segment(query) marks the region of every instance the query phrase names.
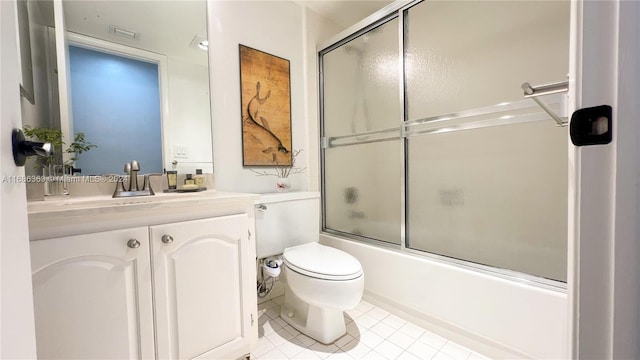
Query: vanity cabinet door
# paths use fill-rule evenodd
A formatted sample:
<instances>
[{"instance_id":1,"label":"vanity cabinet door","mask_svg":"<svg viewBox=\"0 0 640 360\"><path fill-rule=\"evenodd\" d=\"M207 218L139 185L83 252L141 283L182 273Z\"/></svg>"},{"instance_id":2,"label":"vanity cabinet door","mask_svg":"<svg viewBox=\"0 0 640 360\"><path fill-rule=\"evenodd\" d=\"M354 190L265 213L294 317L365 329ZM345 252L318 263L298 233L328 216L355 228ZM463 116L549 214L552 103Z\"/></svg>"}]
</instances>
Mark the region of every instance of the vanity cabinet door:
<instances>
[{"instance_id":1,"label":"vanity cabinet door","mask_svg":"<svg viewBox=\"0 0 640 360\"><path fill-rule=\"evenodd\" d=\"M247 214L240 214L150 227L154 278L154 293L156 304L157 351L159 359L187 359L198 358L220 359L237 358L250 352L251 312L248 306L246 292L253 289L254 284L248 284L252 259L249 259L248 218Z\"/></svg>"},{"instance_id":2,"label":"vanity cabinet door","mask_svg":"<svg viewBox=\"0 0 640 360\"><path fill-rule=\"evenodd\" d=\"M34 304L38 358L49 359L61 358L68 359L130 359L154 357L151 275L148 227L128 229L34 241L30 242L31 249Z\"/></svg>"}]
</instances>

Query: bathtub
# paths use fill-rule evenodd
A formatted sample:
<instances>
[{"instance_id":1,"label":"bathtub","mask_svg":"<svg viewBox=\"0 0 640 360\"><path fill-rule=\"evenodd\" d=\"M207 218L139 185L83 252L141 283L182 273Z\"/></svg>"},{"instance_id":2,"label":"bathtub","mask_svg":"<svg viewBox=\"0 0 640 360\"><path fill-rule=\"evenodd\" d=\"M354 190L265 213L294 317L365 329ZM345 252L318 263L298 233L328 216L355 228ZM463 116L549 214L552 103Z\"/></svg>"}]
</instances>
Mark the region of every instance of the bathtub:
<instances>
[{"instance_id":1,"label":"bathtub","mask_svg":"<svg viewBox=\"0 0 640 360\"><path fill-rule=\"evenodd\" d=\"M320 242L343 250L355 256L363 266L365 277L365 299L375 305L424 327L471 349L495 358L568 358L568 303L566 291L559 289L553 289L480 272L466 267L442 261L365 243L342 239L328 234L321 234Z\"/></svg>"}]
</instances>

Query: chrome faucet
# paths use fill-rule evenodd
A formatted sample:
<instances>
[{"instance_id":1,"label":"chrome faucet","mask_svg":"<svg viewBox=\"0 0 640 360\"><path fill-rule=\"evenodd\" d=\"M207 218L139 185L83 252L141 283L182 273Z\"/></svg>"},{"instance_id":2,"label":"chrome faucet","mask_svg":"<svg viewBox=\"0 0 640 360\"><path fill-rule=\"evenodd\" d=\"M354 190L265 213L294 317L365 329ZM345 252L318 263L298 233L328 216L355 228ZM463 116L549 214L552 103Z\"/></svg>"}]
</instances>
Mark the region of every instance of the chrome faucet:
<instances>
[{"instance_id":1,"label":"chrome faucet","mask_svg":"<svg viewBox=\"0 0 640 360\"><path fill-rule=\"evenodd\" d=\"M164 174L152 173L143 175L144 177L143 189L140 189L137 177L140 170L140 165L137 160L133 160L124 165L124 170L129 179L128 188L125 188L124 177L118 175L116 188L112 197L115 198L123 197L146 196L155 195L155 194L151 187L150 180L150 176L161 176Z\"/></svg>"},{"instance_id":2,"label":"chrome faucet","mask_svg":"<svg viewBox=\"0 0 640 360\"><path fill-rule=\"evenodd\" d=\"M139 161L133 160L130 162L125 164L124 169L125 173L129 176L129 186L128 191L138 191L140 190L138 186L137 178L137 174L140 170L140 166L138 162Z\"/></svg>"}]
</instances>

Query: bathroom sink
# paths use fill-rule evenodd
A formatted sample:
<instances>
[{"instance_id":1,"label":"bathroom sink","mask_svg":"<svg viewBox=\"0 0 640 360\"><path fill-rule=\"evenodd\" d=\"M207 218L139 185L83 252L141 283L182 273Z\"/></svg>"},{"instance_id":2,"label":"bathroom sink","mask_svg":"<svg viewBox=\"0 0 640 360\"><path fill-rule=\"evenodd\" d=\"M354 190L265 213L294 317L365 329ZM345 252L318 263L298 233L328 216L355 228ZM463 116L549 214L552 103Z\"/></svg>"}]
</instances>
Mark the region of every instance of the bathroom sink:
<instances>
[{"instance_id":1,"label":"bathroom sink","mask_svg":"<svg viewBox=\"0 0 640 360\"><path fill-rule=\"evenodd\" d=\"M125 198L113 198L109 195L85 196L68 197L60 199L28 202L27 206L28 210L30 237L32 241L42 239L104 231L115 228L130 228L146 224L164 224L193 218L194 214L203 218L218 216L228 212L230 208L246 210L249 203L253 209L253 202L260 197L256 194L219 192L212 190L199 192L185 193L157 193L153 196L148 196Z\"/></svg>"},{"instance_id":2,"label":"bathroom sink","mask_svg":"<svg viewBox=\"0 0 640 360\"><path fill-rule=\"evenodd\" d=\"M104 210L108 208L112 208L118 212L117 208L142 207L151 207L168 204L168 205L185 202L202 201L213 201L232 197L236 197L241 194L219 192L215 191L202 191L204 192L170 193L158 193L152 196L147 196L124 198L113 198L109 195L67 197L41 201L30 201L27 205L29 214L40 214L54 212L68 212L78 210L86 211L97 210Z\"/></svg>"}]
</instances>

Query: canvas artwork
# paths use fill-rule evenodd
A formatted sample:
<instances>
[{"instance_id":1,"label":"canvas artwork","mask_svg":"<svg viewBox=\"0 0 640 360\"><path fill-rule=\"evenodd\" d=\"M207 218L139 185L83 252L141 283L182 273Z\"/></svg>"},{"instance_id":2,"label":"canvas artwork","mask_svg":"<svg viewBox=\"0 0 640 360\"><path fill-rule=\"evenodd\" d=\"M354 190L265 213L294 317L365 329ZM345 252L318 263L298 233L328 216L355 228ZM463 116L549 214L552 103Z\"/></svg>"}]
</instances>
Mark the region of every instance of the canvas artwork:
<instances>
[{"instance_id":1,"label":"canvas artwork","mask_svg":"<svg viewBox=\"0 0 640 360\"><path fill-rule=\"evenodd\" d=\"M243 166L260 166L291 165L291 149L292 145L291 134L290 72L290 64L288 60L248 47L239 45L240 61L241 95L243 142Z\"/></svg>"}]
</instances>

